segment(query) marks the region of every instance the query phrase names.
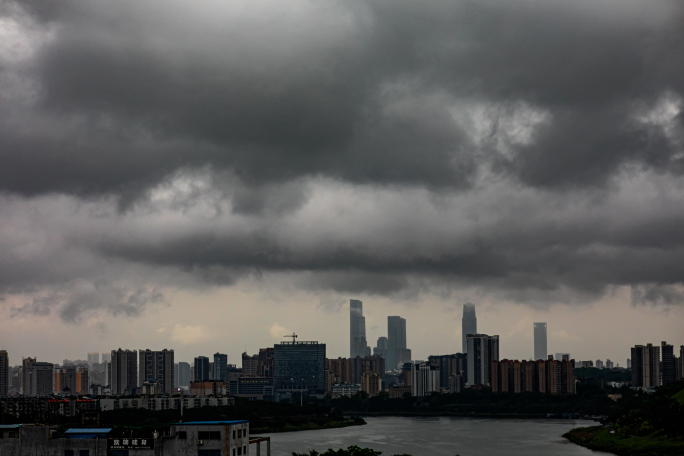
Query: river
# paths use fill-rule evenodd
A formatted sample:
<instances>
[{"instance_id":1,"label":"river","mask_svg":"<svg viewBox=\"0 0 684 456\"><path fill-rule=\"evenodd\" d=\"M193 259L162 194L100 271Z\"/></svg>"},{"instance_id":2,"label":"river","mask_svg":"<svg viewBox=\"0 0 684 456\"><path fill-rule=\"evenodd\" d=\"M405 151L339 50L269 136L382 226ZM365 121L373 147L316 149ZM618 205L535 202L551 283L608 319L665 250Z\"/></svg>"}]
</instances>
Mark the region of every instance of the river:
<instances>
[{"instance_id":1,"label":"river","mask_svg":"<svg viewBox=\"0 0 684 456\"><path fill-rule=\"evenodd\" d=\"M355 445L381 451L384 456L407 453L413 456L518 456L536 455L553 456L609 455L609 453L591 451L567 441L561 436L572 428L594 425L592 421L568 420L521 420L437 417L433 418L403 417L366 417L367 425L323 430L271 434L271 456L291 456L293 451L304 453L313 448L321 453L329 448L337 449ZM262 448L262 456L266 455L265 444ZM256 454L254 446L250 452Z\"/></svg>"}]
</instances>

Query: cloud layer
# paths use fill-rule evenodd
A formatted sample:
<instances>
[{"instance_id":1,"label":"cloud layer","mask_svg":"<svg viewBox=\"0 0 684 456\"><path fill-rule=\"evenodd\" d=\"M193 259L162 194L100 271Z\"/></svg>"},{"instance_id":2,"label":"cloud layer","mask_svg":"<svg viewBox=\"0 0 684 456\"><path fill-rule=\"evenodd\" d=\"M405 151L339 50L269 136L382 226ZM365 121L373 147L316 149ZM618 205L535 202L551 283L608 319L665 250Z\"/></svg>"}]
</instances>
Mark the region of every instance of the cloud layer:
<instances>
[{"instance_id":1,"label":"cloud layer","mask_svg":"<svg viewBox=\"0 0 684 456\"><path fill-rule=\"evenodd\" d=\"M163 300L162 288L234 284L245 277L284 274L299 288L347 293L401 294L468 287L527 304L587 302L621 286L631 286L633 303L681 304L684 144L684 7L677 1L621 2L433 2L428 6L410 2L201 2L5 2L0 8L0 241L0 294L27 298L14 312L58 310L68 321L99 308L130 315Z\"/></svg>"}]
</instances>

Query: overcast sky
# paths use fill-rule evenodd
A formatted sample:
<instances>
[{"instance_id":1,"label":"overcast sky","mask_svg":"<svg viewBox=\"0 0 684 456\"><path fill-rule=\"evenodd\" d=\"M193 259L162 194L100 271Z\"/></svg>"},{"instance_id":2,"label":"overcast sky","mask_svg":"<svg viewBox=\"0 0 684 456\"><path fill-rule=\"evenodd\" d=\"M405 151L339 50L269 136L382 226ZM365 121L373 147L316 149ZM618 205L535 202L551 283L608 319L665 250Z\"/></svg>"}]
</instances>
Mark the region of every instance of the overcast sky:
<instances>
[{"instance_id":1,"label":"overcast sky","mask_svg":"<svg viewBox=\"0 0 684 456\"><path fill-rule=\"evenodd\" d=\"M569 352L578 359L610 358L624 366L631 345L664 341L684 345L684 5L681 1L337 1L0 1L0 348L6 348L14 365L27 355L54 362L118 348L174 348L178 360L224 351L235 364L241 351L256 352L295 330L303 340L327 342L329 357L349 356L349 298L363 299L370 346L385 333L388 314L407 317L408 343L416 359L460 351L462 304L476 303L480 332L500 335L502 357L531 358L533 321L549 322L549 352Z\"/></svg>"}]
</instances>

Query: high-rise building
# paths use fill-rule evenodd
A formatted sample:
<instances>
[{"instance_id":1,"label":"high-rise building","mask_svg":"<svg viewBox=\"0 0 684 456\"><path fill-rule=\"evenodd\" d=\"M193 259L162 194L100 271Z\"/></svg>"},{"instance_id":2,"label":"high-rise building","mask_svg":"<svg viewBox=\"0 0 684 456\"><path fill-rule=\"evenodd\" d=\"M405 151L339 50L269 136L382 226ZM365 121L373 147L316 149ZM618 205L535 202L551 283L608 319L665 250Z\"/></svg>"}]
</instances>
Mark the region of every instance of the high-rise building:
<instances>
[{"instance_id":1,"label":"high-rise building","mask_svg":"<svg viewBox=\"0 0 684 456\"><path fill-rule=\"evenodd\" d=\"M491 385L491 361L495 360L499 361L499 336L495 335L491 336L483 334L468 334L467 339L467 386L480 385Z\"/></svg>"},{"instance_id":2,"label":"high-rise building","mask_svg":"<svg viewBox=\"0 0 684 456\"><path fill-rule=\"evenodd\" d=\"M547 348L547 322L534 322L534 360L546 360L548 355Z\"/></svg>"},{"instance_id":3,"label":"high-rise building","mask_svg":"<svg viewBox=\"0 0 684 456\"><path fill-rule=\"evenodd\" d=\"M405 362L410 361L410 352L400 351L407 349L406 332L406 320L399 316L388 316L388 349L386 361L386 368L391 370L399 368ZM408 354L408 359L405 358Z\"/></svg>"},{"instance_id":4,"label":"high-rise building","mask_svg":"<svg viewBox=\"0 0 684 456\"><path fill-rule=\"evenodd\" d=\"M259 358L258 354L252 355L248 355L245 351L242 354L242 372L244 377L257 377L258 368L259 362Z\"/></svg>"},{"instance_id":5,"label":"high-rise building","mask_svg":"<svg viewBox=\"0 0 684 456\"><path fill-rule=\"evenodd\" d=\"M292 392L305 392L321 394L325 393L325 373L326 345L313 341L284 341L279 344L274 344L274 388L277 393Z\"/></svg>"},{"instance_id":6,"label":"high-rise building","mask_svg":"<svg viewBox=\"0 0 684 456\"><path fill-rule=\"evenodd\" d=\"M465 380L467 377L467 355L463 353L457 353L449 355L429 356L427 362L438 367L439 367L440 377L440 386L443 388L451 387L452 376L456 376L463 384L458 385L457 391L451 391L454 392L458 392L465 384Z\"/></svg>"},{"instance_id":7,"label":"high-rise building","mask_svg":"<svg viewBox=\"0 0 684 456\"><path fill-rule=\"evenodd\" d=\"M204 356L199 356L194 359L193 381L205 381L210 379L210 365L209 358Z\"/></svg>"},{"instance_id":8,"label":"high-rise building","mask_svg":"<svg viewBox=\"0 0 684 456\"><path fill-rule=\"evenodd\" d=\"M641 345L637 345L631 349L632 387L638 387L649 388L659 386L660 382L660 371L659 367L660 355L660 348L649 343L645 346Z\"/></svg>"},{"instance_id":9,"label":"high-rise building","mask_svg":"<svg viewBox=\"0 0 684 456\"><path fill-rule=\"evenodd\" d=\"M139 385L141 386L146 382L156 382L156 390L158 394L174 394L174 351L165 349L161 351L153 351L148 349L142 350L139 351Z\"/></svg>"},{"instance_id":10,"label":"high-rise building","mask_svg":"<svg viewBox=\"0 0 684 456\"><path fill-rule=\"evenodd\" d=\"M174 388L182 387L189 388L192 379L191 374L191 367L189 363L185 362L179 362L174 364Z\"/></svg>"},{"instance_id":11,"label":"high-rise building","mask_svg":"<svg viewBox=\"0 0 684 456\"><path fill-rule=\"evenodd\" d=\"M440 371L438 367L429 363L420 362L422 363L411 363L411 395L415 397L423 397L428 395L432 392L440 392Z\"/></svg>"},{"instance_id":12,"label":"high-rise building","mask_svg":"<svg viewBox=\"0 0 684 456\"><path fill-rule=\"evenodd\" d=\"M575 394L575 383L574 360L555 361L550 355L547 360L525 361L509 360L491 361L492 393L520 393L525 392L559 394Z\"/></svg>"},{"instance_id":13,"label":"high-rise building","mask_svg":"<svg viewBox=\"0 0 684 456\"><path fill-rule=\"evenodd\" d=\"M34 358L27 358L23 360L22 377L22 394L26 396L48 396L53 393L54 375L54 364L45 362L39 362Z\"/></svg>"},{"instance_id":14,"label":"high-rise building","mask_svg":"<svg viewBox=\"0 0 684 456\"><path fill-rule=\"evenodd\" d=\"M100 363L100 353L98 352L89 352L87 355L87 359L89 366L93 367L92 366Z\"/></svg>"},{"instance_id":15,"label":"high-rise building","mask_svg":"<svg viewBox=\"0 0 684 456\"><path fill-rule=\"evenodd\" d=\"M373 355L383 357L381 358L387 359L388 349L388 337L380 336L377 341L376 347L373 348Z\"/></svg>"},{"instance_id":16,"label":"high-rise building","mask_svg":"<svg viewBox=\"0 0 684 456\"><path fill-rule=\"evenodd\" d=\"M477 321L475 309L475 305L471 303L467 303L463 305L462 328L462 353L467 353L467 340L466 338L468 334L477 334Z\"/></svg>"},{"instance_id":17,"label":"high-rise building","mask_svg":"<svg viewBox=\"0 0 684 456\"><path fill-rule=\"evenodd\" d=\"M678 381L684 379L684 345L680 346L680 355L677 360L676 362L677 368L677 379Z\"/></svg>"},{"instance_id":18,"label":"high-rise building","mask_svg":"<svg viewBox=\"0 0 684 456\"><path fill-rule=\"evenodd\" d=\"M363 357L370 356L370 349L367 344L366 334L365 319L363 315L362 301L353 299L350 299L350 357L354 358L357 356Z\"/></svg>"},{"instance_id":19,"label":"high-rise building","mask_svg":"<svg viewBox=\"0 0 684 456\"><path fill-rule=\"evenodd\" d=\"M102 353L102 355L101 362L103 363L107 362L111 362L111 353Z\"/></svg>"},{"instance_id":20,"label":"high-rise building","mask_svg":"<svg viewBox=\"0 0 684 456\"><path fill-rule=\"evenodd\" d=\"M269 378L273 378L274 364L274 349L271 347L267 348L263 348L259 350L258 359L257 375L260 377Z\"/></svg>"},{"instance_id":21,"label":"high-rise building","mask_svg":"<svg viewBox=\"0 0 684 456\"><path fill-rule=\"evenodd\" d=\"M124 350L120 349L111 351L111 395L123 395L131 392L137 387L138 375L137 351L133 350Z\"/></svg>"},{"instance_id":22,"label":"high-rise building","mask_svg":"<svg viewBox=\"0 0 684 456\"><path fill-rule=\"evenodd\" d=\"M8 388L10 380L9 373L9 361L8 352L5 350L0 350L0 397L8 396Z\"/></svg>"},{"instance_id":23,"label":"high-rise building","mask_svg":"<svg viewBox=\"0 0 684 456\"><path fill-rule=\"evenodd\" d=\"M223 381L228 381L228 354L223 354L216 352L213 357L213 379Z\"/></svg>"},{"instance_id":24,"label":"high-rise building","mask_svg":"<svg viewBox=\"0 0 684 456\"><path fill-rule=\"evenodd\" d=\"M674 349L673 345L667 344L664 340L661 343L662 369L661 367L661 385L674 382L676 381L676 358L674 354Z\"/></svg>"},{"instance_id":25,"label":"high-rise building","mask_svg":"<svg viewBox=\"0 0 684 456\"><path fill-rule=\"evenodd\" d=\"M568 361L572 358L571 357L570 353L555 353L555 359L559 361L563 361L564 360Z\"/></svg>"}]
</instances>

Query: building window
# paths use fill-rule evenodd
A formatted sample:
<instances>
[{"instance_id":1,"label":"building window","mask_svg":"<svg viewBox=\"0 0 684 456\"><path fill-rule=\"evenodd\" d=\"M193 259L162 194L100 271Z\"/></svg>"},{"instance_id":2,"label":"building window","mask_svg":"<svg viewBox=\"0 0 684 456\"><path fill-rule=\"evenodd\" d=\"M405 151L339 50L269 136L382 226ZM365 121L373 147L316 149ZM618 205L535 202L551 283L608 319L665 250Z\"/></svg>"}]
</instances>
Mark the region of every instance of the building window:
<instances>
[{"instance_id":1,"label":"building window","mask_svg":"<svg viewBox=\"0 0 684 456\"><path fill-rule=\"evenodd\" d=\"M83 450L80 450L79 452L79 456L89 456L89 450L87 449Z\"/></svg>"},{"instance_id":2,"label":"building window","mask_svg":"<svg viewBox=\"0 0 684 456\"><path fill-rule=\"evenodd\" d=\"M182 439L183 440L187 439L187 432L185 431L178 431L177 435L178 439Z\"/></svg>"},{"instance_id":3,"label":"building window","mask_svg":"<svg viewBox=\"0 0 684 456\"><path fill-rule=\"evenodd\" d=\"M233 439L236 439L236 432L237 431L233 430Z\"/></svg>"},{"instance_id":4,"label":"building window","mask_svg":"<svg viewBox=\"0 0 684 456\"><path fill-rule=\"evenodd\" d=\"M232 456L236 456L236 449L234 448L232 454L234 455Z\"/></svg>"},{"instance_id":5,"label":"building window","mask_svg":"<svg viewBox=\"0 0 684 456\"><path fill-rule=\"evenodd\" d=\"M243 452L246 456L247 454L247 448L245 445L243 448Z\"/></svg>"},{"instance_id":6,"label":"building window","mask_svg":"<svg viewBox=\"0 0 684 456\"><path fill-rule=\"evenodd\" d=\"M74 450L64 450L64 456L74 456Z\"/></svg>"},{"instance_id":7,"label":"building window","mask_svg":"<svg viewBox=\"0 0 684 456\"><path fill-rule=\"evenodd\" d=\"M238 456L241 456L242 454L242 449L240 446L238 449Z\"/></svg>"},{"instance_id":8,"label":"building window","mask_svg":"<svg viewBox=\"0 0 684 456\"><path fill-rule=\"evenodd\" d=\"M220 431L199 431L198 434L198 439L201 440L219 440L221 439L221 435Z\"/></svg>"}]
</instances>

